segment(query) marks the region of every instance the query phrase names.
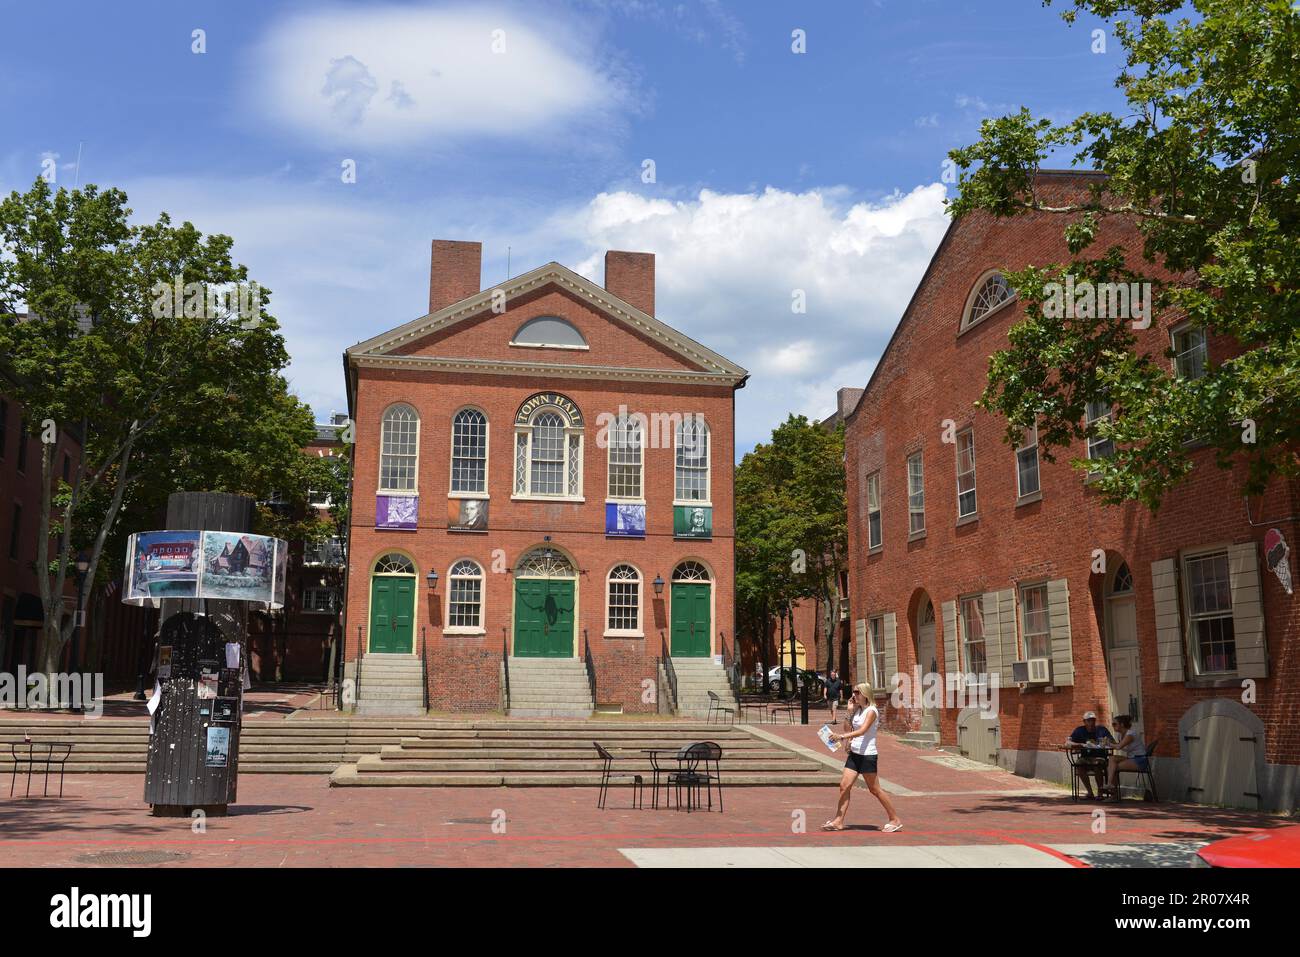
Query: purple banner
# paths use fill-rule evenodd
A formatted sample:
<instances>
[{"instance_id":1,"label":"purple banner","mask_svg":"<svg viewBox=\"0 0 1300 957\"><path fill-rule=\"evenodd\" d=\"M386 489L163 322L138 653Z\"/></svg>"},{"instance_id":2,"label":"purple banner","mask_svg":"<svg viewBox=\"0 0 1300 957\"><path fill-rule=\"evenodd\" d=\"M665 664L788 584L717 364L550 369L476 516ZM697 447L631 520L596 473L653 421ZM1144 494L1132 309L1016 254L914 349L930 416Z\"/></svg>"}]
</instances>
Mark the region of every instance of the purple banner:
<instances>
[{"instance_id":1,"label":"purple banner","mask_svg":"<svg viewBox=\"0 0 1300 957\"><path fill-rule=\"evenodd\" d=\"M415 530L417 526L418 504L418 496L377 495L375 528Z\"/></svg>"}]
</instances>

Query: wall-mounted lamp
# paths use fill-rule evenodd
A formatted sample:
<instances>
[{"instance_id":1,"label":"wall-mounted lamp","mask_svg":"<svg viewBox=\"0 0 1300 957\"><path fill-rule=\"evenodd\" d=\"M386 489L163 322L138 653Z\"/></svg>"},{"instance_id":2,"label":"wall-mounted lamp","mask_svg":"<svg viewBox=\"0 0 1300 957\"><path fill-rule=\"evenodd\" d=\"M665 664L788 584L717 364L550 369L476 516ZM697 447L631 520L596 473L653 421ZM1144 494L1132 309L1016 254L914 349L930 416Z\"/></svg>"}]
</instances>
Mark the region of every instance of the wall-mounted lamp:
<instances>
[{"instance_id":1,"label":"wall-mounted lamp","mask_svg":"<svg viewBox=\"0 0 1300 957\"><path fill-rule=\"evenodd\" d=\"M665 583L660 575L656 575L656 577L652 583L655 595L658 597L662 595Z\"/></svg>"},{"instance_id":2,"label":"wall-mounted lamp","mask_svg":"<svg viewBox=\"0 0 1300 957\"><path fill-rule=\"evenodd\" d=\"M426 581L429 592L435 592L439 576L435 571L431 569L426 577Z\"/></svg>"}]
</instances>

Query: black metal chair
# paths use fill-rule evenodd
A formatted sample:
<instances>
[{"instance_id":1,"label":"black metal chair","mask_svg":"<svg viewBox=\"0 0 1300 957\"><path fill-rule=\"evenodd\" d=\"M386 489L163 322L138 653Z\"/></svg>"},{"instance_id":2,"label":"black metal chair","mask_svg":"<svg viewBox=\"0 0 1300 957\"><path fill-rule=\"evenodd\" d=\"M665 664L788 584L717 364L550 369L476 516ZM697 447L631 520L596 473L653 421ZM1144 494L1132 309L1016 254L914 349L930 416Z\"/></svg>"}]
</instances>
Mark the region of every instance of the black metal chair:
<instances>
[{"instance_id":1,"label":"black metal chair","mask_svg":"<svg viewBox=\"0 0 1300 957\"><path fill-rule=\"evenodd\" d=\"M610 783L615 780L628 779L633 789L632 800L632 808L643 808L643 778L641 774L633 772L616 772L612 771L613 756L597 742L592 742L603 764L598 803L598 809L604 809L606 805L606 799Z\"/></svg>"},{"instance_id":2,"label":"black metal chair","mask_svg":"<svg viewBox=\"0 0 1300 957\"><path fill-rule=\"evenodd\" d=\"M1089 788L1085 779L1090 774L1094 779L1100 775L1104 781L1104 765L1099 765L1096 759L1079 747L1066 747L1066 756L1070 766L1071 774L1071 796L1073 801L1079 801L1081 793L1081 782L1087 790Z\"/></svg>"},{"instance_id":3,"label":"black metal chair","mask_svg":"<svg viewBox=\"0 0 1300 957\"><path fill-rule=\"evenodd\" d=\"M20 763L27 764L27 784L25 797L30 797L31 778L35 764L45 761L43 796L48 796L49 777L52 767L59 768L59 797L63 797L63 784L66 766L73 747L72 743L49 743L42 746L45 750L43 754L37 751L37 743L28 741L22 743L10 742L11 754L13 762L10 797L14 792Z\"/></svg>"},{"instance_id":4,"label":"black metal chair","mask_svg":"<svg viewBox=\"0 0 1300 957\"><path fill-rule=\"evenodd\" d=\"M685 786L687 797L687 811L699 806L698 797L702 787L706 792L709 811L712 806L712 790L716 785L719 796L719 811L723 812L723 803L720 770L721 746L714 742L697 742L681 749L678 754L679 769L669 775L668 786L675 788L678 809L681 809L681 790Z\"/></svg>"},{"instance_id":5,"label":"black metal chair","mask_svg":"<svg viewBox=\"0 0 1300 957\"><path fill-rule=\"evenodd\" d=\"M1117 777L1122 782L1122 776L1126 774L1136 775L1140 781L1145 779L1145 787L1144 800L1159 804L1158 793L1154 777L1154 760L1159 743L1158 739L1148 745L1146 753L1146 770L1126 770L1122 769L1117 772Z\"/></svg>"},{"instance_id":6,"label":"black metal chair","mask_svg":"<svg viewBox=\"0 0 1300 957\"><path fill-rule=\"evenodd\" d=\"M712 724L716 716L726 716L728 725L734 724L735 719L736 709L723 705L721 698L715 691L708 691L709 701L709 707L707 719L707 723Z\"/></svg>"}]
</instances>

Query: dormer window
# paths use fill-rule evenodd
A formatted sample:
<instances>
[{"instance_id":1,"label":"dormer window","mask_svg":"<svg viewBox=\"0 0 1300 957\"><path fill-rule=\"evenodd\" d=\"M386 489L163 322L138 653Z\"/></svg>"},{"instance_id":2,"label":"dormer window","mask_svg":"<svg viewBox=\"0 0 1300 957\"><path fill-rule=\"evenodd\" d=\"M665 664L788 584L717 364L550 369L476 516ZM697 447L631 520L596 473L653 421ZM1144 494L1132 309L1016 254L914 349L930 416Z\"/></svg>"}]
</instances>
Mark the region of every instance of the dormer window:
<instances>
[{"instance_id":1,"label":"dormer window","mask_svg":"<svg viewBox=\"0 0 1300 957\"><path fill-rule=\"evenodd\" d=\"M964 331L1002 308L1015 298L1015 292L1001 273L996 271L989 271L975 284L969 297L963 314L960 331Z\"/></svg>"},{"instance_id":2,"label":"dormer window","mask_svg":"<svg viewBox=\"0 0 1300 957\"><path fill-rule=\"evenodd\" d=\"M576 327L566 320L553 316L541 316L529 320L522 325L511 340L510 345L520 347L588 350L589 346L582 334Z\"/></svg>"}]
</instances>

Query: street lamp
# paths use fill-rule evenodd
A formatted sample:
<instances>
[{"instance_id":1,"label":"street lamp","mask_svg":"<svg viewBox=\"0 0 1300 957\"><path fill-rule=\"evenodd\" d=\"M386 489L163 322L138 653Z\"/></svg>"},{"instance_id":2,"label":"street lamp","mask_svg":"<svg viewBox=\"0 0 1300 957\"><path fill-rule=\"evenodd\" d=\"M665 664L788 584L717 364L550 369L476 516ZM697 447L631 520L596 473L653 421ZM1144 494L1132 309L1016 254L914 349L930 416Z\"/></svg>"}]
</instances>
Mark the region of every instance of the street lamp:
<instances>
[{"instance_id":1,"label":"street lamp","mask_svg":"<svg viewBox=\"0 0 1300 957\"><path fill-rule=\"evenodd\" d=\"M780 642L778 646L778 673L781 677L780 680L781 690L784 692L786 685L786 679L783 650L785 645L785 626L788 613L788 606L783 602L778 610L778 614L780 622Z\"/></svg>"}]
</instances>

